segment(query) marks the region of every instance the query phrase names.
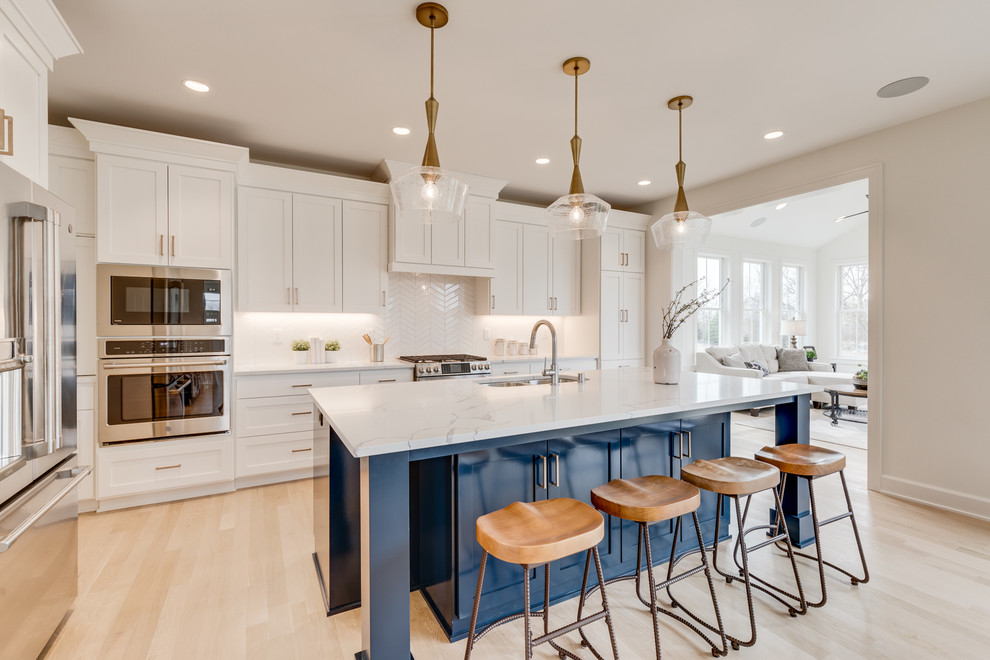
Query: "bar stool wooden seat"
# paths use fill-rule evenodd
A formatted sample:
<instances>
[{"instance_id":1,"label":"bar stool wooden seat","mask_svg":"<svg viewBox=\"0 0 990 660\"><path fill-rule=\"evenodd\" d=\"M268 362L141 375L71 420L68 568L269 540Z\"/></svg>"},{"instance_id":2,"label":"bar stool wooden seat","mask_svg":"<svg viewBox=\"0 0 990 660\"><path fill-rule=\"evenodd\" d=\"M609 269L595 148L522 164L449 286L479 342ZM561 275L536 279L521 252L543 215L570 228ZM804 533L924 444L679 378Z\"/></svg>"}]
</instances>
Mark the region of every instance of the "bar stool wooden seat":
<instances>
[{"instance_id":1,"label":"bar stool wooden seat","mask_svg":"<svg viewBox=\"0 0 990 660\"><path fill-rule=\"evenodd\" d=\"M724 496L734 500L738 532L734 553L741 552L742 562L739 566L739 575L745 584L751 633L749 640L744 641L737 637L725 634L732 647L737 650L741 646L754 646L757 636L751 589L757 589L769 595L787 607L788 613L793 617L808 611L787 530L782 531L775 525L757 525L749 528L745 526L752 497L756 493L771 490L775 499L777 512L782 510L779 488L781 472L773 465L742 457L725 457L711 460L699 460L682 467L681 478L688 483L717 494L715 534L712 550L712 567L729 583L738 578L719 569L717 562L720 526ZM750 553L780 541L784 542L797 587L797 596L752 574L747 560ZM770 538L750 548L746 545L745 535L761 529L768 530ZM745 512L740 505L739 496L746 496ZM688 611L671 596L674 605ZM797 602L797 607L788 602L785 597Z\"/></svg>"},{"instance_id":2,"label":"bar stool wooden seat","mask_svg":"<svg viewBox=\"0 0 990 660\"><path fill-rule=\"evenodd\" d=\"M823 607L827 600L824 566L828 566L849 577L853 585L869 582L869 573L844 473L846 461L845 455L837 451L805 444L786 444L781 446L765 447L754 454L756 459L778 468L781 473L807 479L808 483L815 539L816 555L812 556L801 552L794 552L797 556L817 560L822 596L820 601L807 603L811 607ZM863 570L863 577L858 577L846 570L823 559L820 533L821 527L846 518L850 519ZM847 506L847 511L824 521L819 521L814 489L814 481L819 477L839 473ZM786 482L782 480L780 497L782 498Z\"/></svg>"},{"instance_id":3,"label":"bar stool wooden seat","mask_svg":"<svg viewBox=\"0 0 990 660\"><path fill-rule=\"evenodd\" d=\"M727 654L727 643L706 554L703 550L701 564L675 576L672 569L678 560L676 553L682 515L692 514L700 549L704 547L697 511L700 504L700 492L698 488L683 481L664 476L652 475L636 478L613 480L591 490L591 502L601 511L621 519L638 523L637 561L634 574L609 579L606 584L624 580L635 580L637 598L652 611L656 658L661 659L658 611L686 625L708 643L715 657ZM702 571L706 574L718 628L702 621L697 622L719 635L721 648L693 623L657 603L657 591ZM676 519L666 581L656 584L648 524ZM640 591L642 563L642 556L644 549L650 592L649 603L644 599Z\"/></svg>"},{"instance_id":4,"label":"bar stool wooden seat","mask_svg":"<svg viewBox=\"0 0 990 660\"><path fill-rule=\"evenodd\" d=\"M593 557L600 585L604 580L597 544L604 538L604 518L590 505L569 498L557 498L529 503L517 502L478 518L476 525L476 537L483 550L464 660L469 660L474 644L491 629L519 618L524 618L526 659L531 660L534 647L548 642L561 657L581 659L552 641L562 635L604 618L608 627L614 658L618 659L615 637L606 595L602 588L602 611L582 618L583 607L588 592L587 587L589 568ZM493 622L475 635L486 564L489 554L507 562L520 565L524 571L524 611ZM553 631L549 631L550 562L583 551L587 553L576 622ZM532 612L528 571L543 564L545 576L544 604L542 612ZM532 616L543 617L544 634L534 639L531 630ZM592 646L592 651L599 660L601 656ZM589 646L581 631L584 646Z\"/></svg>"}]
</instances>

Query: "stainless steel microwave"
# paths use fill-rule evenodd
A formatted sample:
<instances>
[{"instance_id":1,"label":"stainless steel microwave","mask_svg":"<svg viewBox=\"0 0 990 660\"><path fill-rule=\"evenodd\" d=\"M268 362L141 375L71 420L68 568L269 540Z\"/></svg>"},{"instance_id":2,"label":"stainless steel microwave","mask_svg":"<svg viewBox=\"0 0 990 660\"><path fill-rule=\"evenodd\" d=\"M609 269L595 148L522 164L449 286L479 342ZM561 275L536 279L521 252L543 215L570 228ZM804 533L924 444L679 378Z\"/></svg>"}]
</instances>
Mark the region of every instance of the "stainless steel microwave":
<instances>
[{"instance_id":1,"label":"stainless steel microwave","mask_svg":"<svg viewBox=\"0 0 990 660\"><path fill-rule=\"evenodd\" d=\"M97 270L97 316L98 336L105 337L229 336L232 329L230 271L222 270L138 266L98 265Z\"/></svg>"}]
</instances>

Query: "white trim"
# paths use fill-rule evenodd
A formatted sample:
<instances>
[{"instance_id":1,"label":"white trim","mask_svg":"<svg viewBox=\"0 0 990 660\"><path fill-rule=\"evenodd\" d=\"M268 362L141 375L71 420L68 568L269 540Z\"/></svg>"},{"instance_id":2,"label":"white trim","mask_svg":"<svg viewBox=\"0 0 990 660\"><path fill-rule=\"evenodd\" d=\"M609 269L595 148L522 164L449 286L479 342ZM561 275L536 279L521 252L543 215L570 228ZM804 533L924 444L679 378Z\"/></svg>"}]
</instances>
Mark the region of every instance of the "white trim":
<instances>
[{"instance_id":1,"label":"white trim","mask_svg":"<svg viewBox=\"0 0 990 660\"><path fill-rule=\"evenodd\" d=\"M880 491L892 496L918 503L932 506L984 520L990 521L990 499L971 495L960 491L937 487L906 479L884 475L881 479Z\"/></svg>"},{"instance_id":2,"label":"white trim","mask_svg":"<svg viewBox=\"0 0 990 660\"><path fill-rule=\"evenodd\" d=\"M208 484L170 489L166 489L134 495L100 499L97 511L102 512L147 505L187 499L235 491L235 482L230 480Z\"/></svg>"},{"instance_id":3,"label":"white trim","mask_svg":"<svg viewBox=\"0 0 990 660\"><path fill-rule=\"evenodd\" d=\"M53 125L48 125L49 154L95 161L95 155L89 148L89 143L77 129Z\"/></svg>"},{"instance_id":4,"label":"white trim","mask_svg":"<svg viewBox=\"0 0 990 660\"><path fill-rule=\"evenodd\" d=\"M389 185L366 180L350 178L332 174L283 166L276 166L254 162L244 162L238 170L238 185L265 189L330 197L375 203L389 204L392 200Z\"/></svg>"},{"instance_id":5,"label":"white trim","mask_svg":"<svg viewBox=\"0 0 990 660\"><path fill-rule=\"evenodd\" d=\"M48 70L53 70L56 59L83 53L82 48L54 4L53 0L33 0L26 2L19 0L0 0L0 13L7 17L12 26L27 43L38 58L44 63Z\"/></svg>"},{"instance_id":6,"label":"white trim","mask_svg":"<svg viewBox=\"0 0 990 660\"><path fill-rule=\"evenodd\" d=\"M284 471L239 477L235 481L236 488L237 490L309 478L313 478L313 468L309 467Z\"/></svg>"}]
</instances>

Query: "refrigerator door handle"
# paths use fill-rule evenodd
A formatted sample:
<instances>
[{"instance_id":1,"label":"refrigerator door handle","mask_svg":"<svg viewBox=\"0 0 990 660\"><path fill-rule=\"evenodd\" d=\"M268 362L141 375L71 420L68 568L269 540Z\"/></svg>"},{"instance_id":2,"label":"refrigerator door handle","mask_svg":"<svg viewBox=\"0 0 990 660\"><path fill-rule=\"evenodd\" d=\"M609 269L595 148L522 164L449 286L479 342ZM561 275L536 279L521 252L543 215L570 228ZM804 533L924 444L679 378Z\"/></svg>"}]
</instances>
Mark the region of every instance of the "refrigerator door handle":
<instances>
[{"instance_id":1,"label":"refrigerator door handle","mask_svg":"<svg viewBox=\"0 0 990 660\"><path fill-rule=\"evenodd\" d=\"M92 471L92 466L85 466L63 471L69 473L66 477L71 476L72 480L64 487L50 500L37 511L20 524L6 537L0 541L0 553L7 551L24 533L34 525L87 477Z\"/></svg>"}]
</instances>

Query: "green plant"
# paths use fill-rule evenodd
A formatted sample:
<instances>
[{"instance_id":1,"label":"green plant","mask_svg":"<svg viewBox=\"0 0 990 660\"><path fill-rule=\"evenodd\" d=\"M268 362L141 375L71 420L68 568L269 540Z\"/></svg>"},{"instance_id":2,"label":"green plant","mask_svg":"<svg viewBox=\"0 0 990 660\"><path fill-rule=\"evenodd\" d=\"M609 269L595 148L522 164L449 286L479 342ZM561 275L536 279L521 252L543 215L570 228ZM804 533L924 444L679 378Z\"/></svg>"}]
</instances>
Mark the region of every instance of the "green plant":
<instances>
[{"instance_id":1,"label":"green plant","mask_svg":"<svg viewBox=\"0 0 990 660\"><path fill-rule=\"evenodd\" d=\"M291 350L297 352L306 351L310 350L310 342L305 339L295 339L291 341L290 346Z\"/></svg>"},{"instance_id":2,"label":"green plant","mask_svg":"<svg viewBox=\"0 0 990 660\"><path fill-rule=\"evenodd\" d=\"M325 348L326 351L337 351L341 350L341 345L338 339L331 339L326 341Z\"/></svg>"},{"instance_id":3,"label":"green plant","mask_svg":"<svg viewBox=\"0 0 990 660\"><path fill-rule=\"evenodd\" d=\"M854 374L855 378L866 381L868 380L868 370L861 368ZM862 365L857 365L858 367L862 367Z\"/></svg>"},{"instance_id":4,"label":"green plant","mask_svg":"<svg viewBox=\"0 0 990 660\"><path fill-rule=\"evenodd\" d=\"M812 361L816 359L817 355L816 351L811 349L807 349L806 352L806 356L808 361Z\"/></svg>"}]
</instances>

